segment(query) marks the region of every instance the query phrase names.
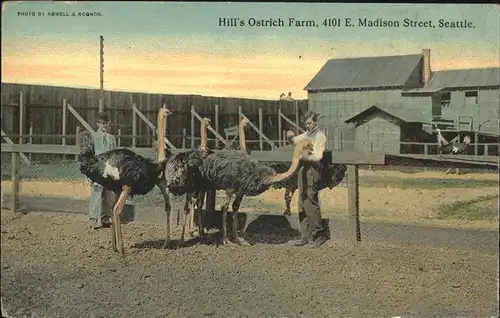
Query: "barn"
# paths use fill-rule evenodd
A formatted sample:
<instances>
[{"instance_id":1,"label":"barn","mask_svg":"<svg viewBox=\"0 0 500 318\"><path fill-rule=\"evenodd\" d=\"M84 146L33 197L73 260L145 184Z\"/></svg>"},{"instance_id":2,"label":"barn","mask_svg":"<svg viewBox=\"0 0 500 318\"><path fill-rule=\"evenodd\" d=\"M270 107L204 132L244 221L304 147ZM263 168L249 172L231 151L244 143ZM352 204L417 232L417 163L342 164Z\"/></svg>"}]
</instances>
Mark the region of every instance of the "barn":
<instances>
[{"instance_id":1,"label":"barn","mask_svg":"<svg viewBox=\"0 0 500 318\"><path fill-rule=\"evenodd\" d=\"M476 132L498 133L498 108L500 92L500 68L460 70L452 70L432 72L430 65L431 57L429 49L423 49L421 54L335 59L329 59L304 89L308 91L308 109L321 113L325 117L322 123L327 131L338 131L347 122L355 125L355 148L366 152L379 151L390 153L400 153L402 148L398 143L408 141L436 142L432 137L432 127L439 127L456 131L465 129ZM328 134L330 143L335 143L336 134Z\"/></svg>"},{"instance_id":2,"label":"barn","mask_svg":"<svg viewBox=\"0 0 500 318\"><path fill-rule=\"evenodd\" d=\"M416 135L422 135L427 133L424 131L425 119L421 112L406 109L390 108L386 108L379 106L372 106L367 109L346 120L345 123L354 123L356 128L355 136L357 140L361 139L363 142L356 142L355 147L357 151L392 153L396 154L400 153L400 143L406 141L412 141Z\"/></svg>"},{"instance_id":3,"label":"barn","mask_svg":"<svg viewBox=\"0 0 500 318\"><path fill-rule=\"evenodd\" d=\"M428 84L421 88L406 90L402 92L403 96L419 104L426 105L431 105L434 121L449 121L454 128L467 129L474 131L484 133L499 133L499 127L497 119L499 115L500 93L500 68L484 68L480 69L449 70L433 72L430 80Z\"/></svg>"},{"instance_id":4,"label":"barn","mask_svg":"<svg viewBox=\"0 0 500 318\"><path fill-rule=\"evenodd\" d=\"M430 109L426 112L425 108L414 104L409 99L402 96L402 91L424 86L430 77L430 58L423 58L430 55L430 50L424 50L422 54L375 57L368 57L337 59L330 59L325 64L305 87L308 93L308 108L325 116L322 123L329 132L334 130L348 120L365 111L374 105L385 110L384 114L395 114L402 111L418 113L420 119L430 122L433 118ZM369 142L367 134L361 135L356 134L356 148L369 149L375 144L383 144L384 134L391 134L393 139L397 138L394 133L395 128L379 124L372 127L364 125L359 130L367 132L369 127L373 129L382 129L382 132L375 136L381 140L374 141L373 137ZM385 120L378 116L376 121ZM328 134L330 139L336 134ZM363 115L369 116L369 112Z\"/></svg>"}]
</instances>

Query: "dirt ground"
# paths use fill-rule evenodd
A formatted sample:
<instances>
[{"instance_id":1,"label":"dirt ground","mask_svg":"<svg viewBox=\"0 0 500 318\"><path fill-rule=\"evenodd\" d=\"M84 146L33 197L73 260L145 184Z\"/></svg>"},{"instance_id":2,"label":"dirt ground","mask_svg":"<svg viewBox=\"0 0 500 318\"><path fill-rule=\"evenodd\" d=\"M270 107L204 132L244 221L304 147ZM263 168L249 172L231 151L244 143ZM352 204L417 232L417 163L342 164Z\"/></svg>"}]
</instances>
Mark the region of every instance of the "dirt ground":
<instances>
[{"instance_id":1,"label":"dirt ground","mask_svg":"<svg viewBox=\"0 0 500 318\"><path fill-rule=\"evenodd\" d=\"M110 229L92 230L87 227L85 215L38 212L23 215L1 210L1 286L2 306L14 317L30 316L41 317L350 317L441 317L445 316L482 317L498 316L498 249L470 249L465 241L460 249L447 246L431 247L420 244L394 244L365 241L356 244L334 239L318 249L291 246L274 242L258 243L246 248L191 243L175 250L161 249L166 229L160 224L127 223L123 225L126 254L124 260L110 249ZM361 183L361 203L362 217L397 222L429 222L436 226L459 227L475 227L498 231L498 221L472 221L436 220L433 210L440 203L498 193L498 187L468 187L426 189L365 186ZM57 194L84 198L88 196L88 183L58 183L24 182L21 191L42 196ZM323 191L321 195L324 214L344 214L347 208L347 189L342 185L337 188ZM361 180L374 174L383 178L461 178L475 180L499 180L497 175L444 176L436 173L401 174L397 172L361 171ZM283 206L283 190L273 190L245 202L241 209L259 211L271 205ZM443 230L442 242L450 240L448 232ZM172 237L177 238L181 235L177 226ZM2 191L10 185L2 181ZM295 197L292 212L297 212Z\"/></svg>"},{"instance_id":2,"label":"dirt ground","mask_svg":"<svg viewBox=\"0 0 500 318\"><path fill-rule=\"evenodd\" d=\"M487 317L498 315L497 290L497 251L475 251L446 248L431 248L419 245L405 246L365 242L355 245L339 240L330 242L318 249L263 243L246 248L193 245L173 250L160 249L165 230L161 225L125 224L123 228L127 255L124 260L110 250L110 229L93 231L86 227L85 216L77 214L35 213L19 216L2 209L1 222L1 255L2 277L1 292L3 305L14 318L35 313L37 317L338 317L452 316Z\"/></svg>"}]
</instances>

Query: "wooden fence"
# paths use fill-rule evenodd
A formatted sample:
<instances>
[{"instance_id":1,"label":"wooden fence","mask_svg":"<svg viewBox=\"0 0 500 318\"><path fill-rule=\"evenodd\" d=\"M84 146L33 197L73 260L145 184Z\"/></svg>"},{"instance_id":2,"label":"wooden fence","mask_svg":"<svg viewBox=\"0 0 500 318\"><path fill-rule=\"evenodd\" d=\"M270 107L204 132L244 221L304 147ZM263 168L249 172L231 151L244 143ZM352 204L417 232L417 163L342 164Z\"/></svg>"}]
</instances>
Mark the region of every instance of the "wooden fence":
<instances>
[{"instance_id":1,"label":"wooden fence","mask_svg":"<svg viewBox=\"0 0 500 318\"><path fill-rule=\"evenodd\" d=\"M299 100L292 102L284 100L266 100L235 98L211 97L196 95L172 95L106 91L104 95L104 109L109 112L116 135L120 130L123 146L132 146L132 138L127 136L144 136L136 140L136 146L151 146L154 136L149 126L142 120L137 121L136 133L133 133L133 104L150 121L155 123L158 110L164 104L175 113L175 120L169 121L168 134L173 144L181 148L184 128L191 134L191 109L192 105L200 116L210 118L213 123L217 123L219 132L238 123L240 109L253 122L257 123L262 118L262 133L270 139L278 140L282 130L294 128L288 121L277 120L285 116L295 122L307 111L307 100ZM79 121L73 116L68 116L65 126L66 132L63 132L63 101L72 106L83 119L95 128L99 105L100 91L96 89L83 89L63 87L2 83L1 103L2 119L2 129L7 136L22 135L32 135L31 142L35 144L54 144L62 142L55 136L71 134L76 131ZM257 131L249 130L248 140L259 139ZM195 122L194 135L199 136L199 125ZM24 108L19 107L22 101ZM66 143L72 143L69 138ZM22 114L23 120L19 120Z\"/></svg>"}]
</instances>

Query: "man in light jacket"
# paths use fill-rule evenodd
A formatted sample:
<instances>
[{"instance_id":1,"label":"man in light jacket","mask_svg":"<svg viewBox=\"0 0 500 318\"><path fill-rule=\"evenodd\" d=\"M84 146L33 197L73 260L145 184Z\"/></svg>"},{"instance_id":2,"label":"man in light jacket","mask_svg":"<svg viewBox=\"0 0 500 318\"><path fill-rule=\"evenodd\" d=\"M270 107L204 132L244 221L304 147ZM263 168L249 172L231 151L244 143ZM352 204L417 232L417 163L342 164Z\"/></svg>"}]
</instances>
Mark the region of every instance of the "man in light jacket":
<instances>
[{"instance_id":1,"label":"man in light jacket","mask_svg":"<svg viewBox=\"0 0 500 318\"><path fill-rule=\"evenodd\" d=\"M297 136L293 137L293 133L287 135L291 142L294 143L304 140L310 140L313 145L313 151L301 158L301 165L297 173L298 180L299 208L299 214L301 238L292 242L293 245L300 246L311 243L313 247L318 247L328 240L328 230L324 228L321 215L320 208L319 195L321 179L321 162L326 146L326 136L320 129L318 124L319 114L310 112L305 115L305 122L306 132Z\"/></svg>"},{"instance_id":2,"label":"man in light jacket","mask_svg":"<svg viewBox=\"0 0 500 318\"><path fill-rule=\"evenodd\" d=\"M88 213L91 227L94 229L98 229L104 227L108 227L111 225L110 214L112 208L115 202L116 197L114 193L105 189L100 185L92 182L91 187L91 195L89 203L89 209ZM117 148L116 139L111 133L111 125L109 115L102 111L99 115L97 123L97 131L92 134L95 155L97 155Z\"/></svg>"}]
</instances>

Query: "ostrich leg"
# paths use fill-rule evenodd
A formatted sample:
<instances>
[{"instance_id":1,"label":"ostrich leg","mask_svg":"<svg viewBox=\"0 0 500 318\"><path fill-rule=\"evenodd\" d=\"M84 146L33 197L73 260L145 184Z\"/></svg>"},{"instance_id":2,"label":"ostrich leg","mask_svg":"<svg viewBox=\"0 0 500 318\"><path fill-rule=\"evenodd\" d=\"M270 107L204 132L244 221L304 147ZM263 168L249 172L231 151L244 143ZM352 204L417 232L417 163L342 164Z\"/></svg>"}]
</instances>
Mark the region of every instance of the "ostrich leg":
<instances>
[{"instance_id":1,"label":"ostrich leg","mask_svg":"<svg viewBox=\"0 0 500 318\"><path fill-rule=\"evenodd\" d=\"M161 182L158 186L160 189L164 198L166 218L167 230L165 242L163 246L163 248L170 248L171 246L171 223L170 225L171 219L171 207L167 190L166 184L165 182Z\"/></svg>"},{"instance_id":2,"label":"ostrich leg","mask_svg":"<svg viewBox=\"0 0 500 318\"><path fill-rule=\"evenodd\" d=\"M285 190L284 197L286 208L283 214L285 216L291 216L291 206L290 208L292 198L296 189L295 187L290 188L286 187Z\"/></svg>"},{"instance_id":3,"label":"ostrich leg","mask_svg":"<svg viewBox=\"0 0 500 318\"><path fill-rule=\"evenodd\" d=\"M190 192L186 194L186 200L184 208L185 213L184 220L184 221L180 242L182 245L184 242L184 237L186 230L186 228L191 227L191 221L193 212L194 214L193 207L193 194L194 193Z\"/></svg>"},{"instance_id":4,"label":"ostrich leg","mask_svg":"<svg viewBox=\"0 0 500 318\"><path fill-rule=\"evenodd\" d=\"M250 246L250 244L243 239L244 238L239 237L238 230L238 212L241 205L242 199L243 201L243 196L241 195L237 195L233 203L232 208L233 212L232 229L235 243L241 246Z\"/></svg>"},{"instance_id":5,"label":"ostrich leg","mask_svg":"<svg viewBox=\"0 0 500 318\"><path fill-rule=\"evenodd\" d=\"M221 206L222 217L221 234L221 244L223 245L227 245L231 242L228 240L227 233L227 214L229 207L229 205L232 199L233 194L232 191L226 191L227 199L224 205Z\"/></svg>"},{"instance_id":6,"label":"ostrich leg","mask_svg":"<svg viewBox=\"0 0 500 318\"><path fill-rule=\"evenodd\" d=\"M200 200L199 196L202 195L202 192L195 191L192 195L190 205L190 212L189 217L190 215L189 222L189 226L188 226L191 237L194 237L195 225L194 221L195 207L195 205L199 211L199 202Z\"/></svg>"},{"instance_id":7,"label":"ostrich leg","mask_svg":"<svg viewBox=\"0 0 500 318\"><path fill-rule=\"evenodd\" d=\"M207 193L206 191L202 191L198 192L197 197L196 206L198 210L198 228L199 236L204 242L206 238L205 235L203 220L203 211L204 199Z\"/></svg>"},{"instance_id":8,"label":"ostrich leg","mask_svg":"<svg viewBox=\"0 0 500 318\"><path fill-rule=\"evenodd\" d=\"M116 238L116 231L115 227L116 227L114 220L114 207L117 205L119 197L115 196L115 200L113 206L113 207L110 212L113 218L113 220L111 223L112 238L111 239L112 247L115 252L118 252Z\"/></svg>"},{"instance_id":9,"label":"ostrich leg","mask_svg":"<svg viewBox=\"0 0 500 318\"><path fill-rule=\"evenodd\" d=\"M124 245L122 236L121 225L121 218L124 206L126 201L129 196L131 190L129 186L123 186L122 191L113 210L113 224L115 225L113 228L115 232L116 239L116 243L119 244L118 250L123 257L124 255Z\"/></svg>"}]
</instances>

